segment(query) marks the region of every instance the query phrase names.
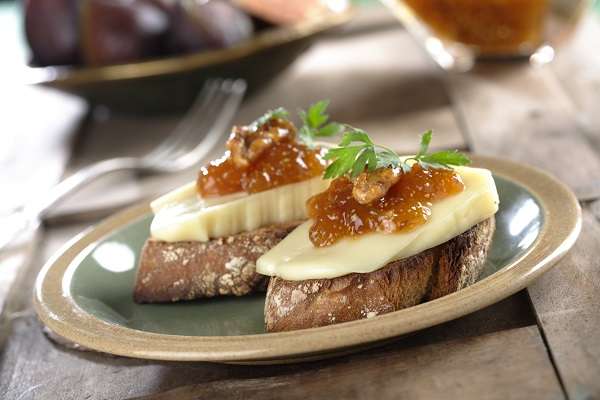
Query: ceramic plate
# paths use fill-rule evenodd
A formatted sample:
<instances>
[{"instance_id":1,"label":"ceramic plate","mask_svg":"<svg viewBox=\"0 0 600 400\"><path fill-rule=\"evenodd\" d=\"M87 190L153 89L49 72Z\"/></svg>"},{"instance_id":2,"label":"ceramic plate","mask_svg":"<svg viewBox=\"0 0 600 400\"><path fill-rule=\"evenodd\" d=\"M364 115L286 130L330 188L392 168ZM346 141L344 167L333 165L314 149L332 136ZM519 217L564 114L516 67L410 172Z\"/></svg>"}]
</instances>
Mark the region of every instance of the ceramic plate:
<instances>
[{"instance_id":1,"label":"ceramic plate","mask_svg":"<svg viewBox=\"0 0 600 400\"><path fill-rule=\"evenodd\" d=\"M390 339L459 317L492 304L522 289L547 270L574 244L580 230L581 214L577 200L566 187L544 172L522 165L490 158L474 157L475 165L493 170L500 197L500 209L496 217L497 228L483 274L475 284L456 293L406 309L368 319L318 328L280 333L265 333L263 326L264 295L233 298L222 298L173 304L139 305L131 301L136 266L140 249L147 237L151 217L148 204L136 206L110 218L75 238L42 269L36 285L35 306L42 321L57 334L91 349L131 357L167 360L276 363L318 358L377 344Z\"/></svg>"}]
</instances>

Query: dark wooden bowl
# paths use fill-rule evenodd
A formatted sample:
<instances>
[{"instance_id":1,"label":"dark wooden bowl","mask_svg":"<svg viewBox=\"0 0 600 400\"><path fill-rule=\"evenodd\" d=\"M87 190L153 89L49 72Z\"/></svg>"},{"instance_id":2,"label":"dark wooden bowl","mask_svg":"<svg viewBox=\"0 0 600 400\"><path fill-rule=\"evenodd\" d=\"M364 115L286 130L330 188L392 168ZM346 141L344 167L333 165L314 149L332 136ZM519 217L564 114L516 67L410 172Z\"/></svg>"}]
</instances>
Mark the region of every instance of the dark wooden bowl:
<instances>
[{"instance_id":1,"label":"dark wooden bowl","mask_svg":"<svg viewBox=\"0 0 600 400\"><path fill-rule=\"evenodd\" d=\"M29 83L35 83L49 86L84 97L92 104L102 104L114 111L132 113L147 113L170 112L182 110L189 106L206 79L212 77L223 77L242 78L248 81L249 91L255 91L277 76L317 39L320 34L339 26L350 18L351 10L347 9L339 12L329 13L318 18L307 20L292 26L268 29L257 34L252 38L236 46L225 49L124 64L99 67L24 67L23 75Z\"/></svg>"}]
</instances>

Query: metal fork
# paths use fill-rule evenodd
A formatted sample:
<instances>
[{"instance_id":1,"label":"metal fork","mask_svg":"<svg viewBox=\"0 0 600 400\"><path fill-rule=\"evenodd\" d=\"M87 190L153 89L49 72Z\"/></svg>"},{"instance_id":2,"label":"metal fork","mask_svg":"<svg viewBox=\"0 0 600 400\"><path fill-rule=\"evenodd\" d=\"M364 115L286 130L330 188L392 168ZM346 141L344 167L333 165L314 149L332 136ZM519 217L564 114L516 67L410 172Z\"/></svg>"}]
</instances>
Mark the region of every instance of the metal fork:
<instances>
[{"instance_id":1,"label":"metal fork","mask_svg":"<svg viewBox=\"0 0 600 400\"><path fill-rule=\"evenodd\" d=\"M166 140L144 156L139 158L123 157L104 160L85 167L62 181L45 194L41 200L26 204L14 210L8 215L0 219L0 251L25 232L37 229L44 214L54 206L84 186L104 175L117 171L130 170L145 175L154 175L177 172L193 166L205 158L219 141L228 128L240 104L247 87L243 80L228 80L214 79L206 82L192 107ZM199 142L198 133L206 132Z\"/></svg>"}]
</instances>

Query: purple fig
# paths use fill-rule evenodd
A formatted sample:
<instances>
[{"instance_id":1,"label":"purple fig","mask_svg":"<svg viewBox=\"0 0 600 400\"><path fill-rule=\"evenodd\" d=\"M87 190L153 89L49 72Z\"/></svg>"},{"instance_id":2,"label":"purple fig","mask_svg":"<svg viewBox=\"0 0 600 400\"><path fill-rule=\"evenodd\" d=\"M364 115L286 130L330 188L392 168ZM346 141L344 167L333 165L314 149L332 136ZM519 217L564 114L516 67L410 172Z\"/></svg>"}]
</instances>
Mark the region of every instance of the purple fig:
<instances>
[{"instance_id":1,"label":"purple fig","mask_svg":"<svg viewBox=\"0 0 600 400\"><path fill-rule=\"evenodd\" d=\"M158 55L162 52L164 37L169 27L169 18L165 11L156 0L82 0L80 16L83 51L83 57L86 64L93 65L103 65L130 62Z\"/></svg>"},{"instance_id":2,"label":"purple fig","mask_svg":"<svg viewBox=\"0 0 600 400\"><path fill-rule=\"evenodd\" d=\"M32 52L34 64L46 65L76 64L79 58L79 39L77 17L77 0L26 0L23 2L25 19L25 33Z\"/></svg>"},{"instance_id":3,"label":"purple fig","mask_svg":"<svg viewBox=\"0 0 600 400\"><path fill-rule=\"evenodd\" d=\"M172 24L168 42L168 47L172 53L185 53L229 47L252 36L253 30L252 20L248 15L228 1L218 0L180 0L175 3L174 10L172 14Z\"/></svg>"}]
</instances>

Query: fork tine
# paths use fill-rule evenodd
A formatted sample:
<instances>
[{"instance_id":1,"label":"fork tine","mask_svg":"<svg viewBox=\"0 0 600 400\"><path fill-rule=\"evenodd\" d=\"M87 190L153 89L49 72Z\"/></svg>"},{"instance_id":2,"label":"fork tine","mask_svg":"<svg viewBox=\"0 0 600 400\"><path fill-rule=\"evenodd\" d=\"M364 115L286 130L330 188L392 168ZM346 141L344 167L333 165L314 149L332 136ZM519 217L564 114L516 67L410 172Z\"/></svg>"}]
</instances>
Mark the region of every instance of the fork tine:
<instances>
[{"instance_id":1,"label":"fork tine","mask_svg":"<svg viewBox=\"0 0 600 400\"><path fill-rule=\"evenodd\" d=\"M198 136L204 134L205 126L210 126L217 115L224 97L229 95L226 90L228 80L223 81L219 81L212 96L211 100L206 102L203 108L197 110L196 116L188 127L187 132L181 136L181 140L178 144L178 150L189 150L189 146L187 143L191 141L193 145L197 144L199 139Z\"/></svg>"},{"instance_id":2,"label":"fork tine","mask_svg":"<svg viewBox=\"0 0 600 400\"><path fill-rule=\"evenodd\" d=\"M229 128L230 124L238 109L246 90L246 83L242 80L228 80L223 83L223 89L226 95L223 98L222 104L220 104L217 112L215 113L216 117L210 124L206 121L206 127L202 127L202 131L206 130L206 134L201 142L194 142L195 145L191 151L189 150L184 154L179 156L174 165L175 168L180 169L188 168L201 161L209 154L223 136L223 132Z\"/></svg>"},{"instance_id":3,"label":"fork tine","mask_svg":"<svg viewBox=\"0 0 600 400\"><path fill-rule=\"evenodd\" d=\"M221 84L209 104L205 107L198 111L199 120L196 124L192 125L186 135L182 135L180 141L174 146L170 150L159 162L163 168L170 168L181 169L195 164L207 155L226 131L245 92L246 84L242 81L224 80ZM202 140L197 139L199 134L203 135Z\"/></svg>"},{"instance_id":4,"label":"fork tine","mask_svg":"<svg viewBox=\"0 0 600 400\"><path fill-rule=\"evenodd\" d=\"M200 120L193 126L191 128L187 135L182 136L182 140L177 148L170 154L171 158L175 158L179 157L185 153L189 152L192 148L196 147L201 140L205 140L207 133L216 121L217 121L226 101L233 95L231 89L233 81L227 80L221 83L210 104L201 111L204 115L200 115Z\"/></svg>"},{"instance_id":5,"label":"fork tine","mask_svg":"<svg viewBox=\"0 0 600 400\"><path fill-rule=\"evenodd\" d=\"M207 107L212 101L217 91L217 88L220 83L220 80L207 80L203 86L202 89L192 105L183 118L176 126L174 130L153 150L144 157L144 161L149 164L160 162L163 158L167 156L173 148L175 148L182 139L189 131L196 122L201 110Z\"/></svg>"},{"instance_id":6,"label":"fork tine","mask_svg":"<svg viewBox=\"0 0 600 400\"><path fill-rule=\"evenodd\" d=\"M182 139L193 127L197 123L198 117L204 113L201 111L210 105L221 84L221 80L217 79L210 79L205 82L199 94L196 98L192 106L181 121L177 125L168 137L159 144L149 153L144 157L144 161L149 164L158 162L166 156L174 148L175 148Z\"/></svg>"}]
</instances>

